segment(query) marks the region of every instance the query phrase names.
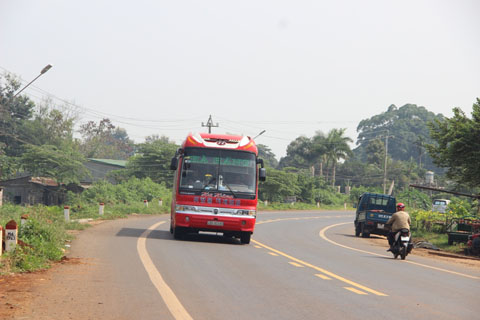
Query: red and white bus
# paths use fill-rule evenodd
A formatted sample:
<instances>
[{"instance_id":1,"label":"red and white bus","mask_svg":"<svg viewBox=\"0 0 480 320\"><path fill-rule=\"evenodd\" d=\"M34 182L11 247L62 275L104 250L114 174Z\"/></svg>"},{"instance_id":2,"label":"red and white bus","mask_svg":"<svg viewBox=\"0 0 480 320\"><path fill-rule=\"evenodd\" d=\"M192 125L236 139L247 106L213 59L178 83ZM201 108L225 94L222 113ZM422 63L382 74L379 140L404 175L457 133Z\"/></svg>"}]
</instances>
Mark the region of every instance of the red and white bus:
<instances>
[{"instance_id":1,"label":"red and white bus","mask_svg":"<svg viewBox=\"0 0 480 320\"><path fill-rule=\"evenodd\" d=\"M240 237L241 243L248 244L256 222L258 194L258 181L265 181L266 173L262 160L258 158L258 150L253 139L247 136L241 136L197 133L189 134L177 152L171 163L171 169L175 171L171 212L171 220L170 231L176 239L187 233L203 231L223 233L225 237Z\"/></svg>"}]
</instances>

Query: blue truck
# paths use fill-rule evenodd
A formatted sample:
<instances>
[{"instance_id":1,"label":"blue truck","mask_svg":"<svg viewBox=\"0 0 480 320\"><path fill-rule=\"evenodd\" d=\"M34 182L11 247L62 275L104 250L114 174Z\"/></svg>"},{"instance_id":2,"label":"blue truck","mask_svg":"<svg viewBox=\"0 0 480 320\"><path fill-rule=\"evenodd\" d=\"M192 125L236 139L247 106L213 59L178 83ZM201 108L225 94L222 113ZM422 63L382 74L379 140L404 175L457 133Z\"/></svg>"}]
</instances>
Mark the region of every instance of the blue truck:
<instances>
[{"instance_id":1,"label":"blue truck","mask_svg":"<svg viewBox=\"0 0 480 320\"><path fill-rule=\"evenodd\" d=\"M389 230L385 229L385 224L392 215L392 214L396 212L396 198L390 195L374 193L364 193L359 197L357 205L355 205L356 209L356 213L354 222L355 228L355 236L359 237L360 235L365 238L370 237L371 234L383 235L387 235Z\"/></svg>"}]
</instances>

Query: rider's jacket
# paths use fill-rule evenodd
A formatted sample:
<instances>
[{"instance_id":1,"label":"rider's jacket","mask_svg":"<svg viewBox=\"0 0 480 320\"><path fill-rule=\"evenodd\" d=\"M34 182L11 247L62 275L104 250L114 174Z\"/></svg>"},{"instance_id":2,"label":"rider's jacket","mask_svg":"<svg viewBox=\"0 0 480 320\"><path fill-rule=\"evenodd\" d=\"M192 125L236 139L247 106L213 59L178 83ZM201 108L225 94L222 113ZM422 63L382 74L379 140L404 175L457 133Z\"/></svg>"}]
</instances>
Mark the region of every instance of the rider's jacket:
<instances>
[{"instance_id":1,"label":"rider's jacket","mask_svg":"<svg viewBox=\"0 0 480 320\"><path fill-rule=\"evenodd\" d=\"M386 223L392 225L392 232L396 232L402 229L406 229L410 230L411 219L407 211L396 211L390 218Z\"/></svg>"}]
</instances>

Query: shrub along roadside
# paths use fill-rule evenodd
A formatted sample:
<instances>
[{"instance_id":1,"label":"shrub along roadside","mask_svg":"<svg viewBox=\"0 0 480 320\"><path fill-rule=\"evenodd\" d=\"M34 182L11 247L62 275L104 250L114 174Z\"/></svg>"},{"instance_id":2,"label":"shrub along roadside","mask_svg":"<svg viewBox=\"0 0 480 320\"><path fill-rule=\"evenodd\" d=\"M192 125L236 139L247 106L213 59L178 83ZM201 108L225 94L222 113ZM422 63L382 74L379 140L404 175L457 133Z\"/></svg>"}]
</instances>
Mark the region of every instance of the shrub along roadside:
<instances>
[{"instance_id":1,"label":"shrub along roadside","mask_svg":"<svg viewBox=\"0 0 480 320\"><path fill-rule=\"evenodd\" d=\"M67 230L77 230L85 228L89 225L79 223L79 219L113 219L125 217L130 213L147 214L156 214L169 212L171 200L171 191L163 185L152 182L149 178L143 179L134 178L117 185L112 185L106 182L100 182L95 184L80 195L69 193L66 204L70 206L70 222L65 222L63 207L38 205L30 207L17 206L7 203L0 207L0 225L5 226L8 221L15 220L19 226L18 239L19 243L13 252L4 252L0 259L0 273L32 271L49 267L50 263L62 259L66 242L73 239ZM105 203L104 214L99 217L99 203ZM21 216L25 214L29 216L26 223L21 225ZM148 206L144 205L144 200L148 200ZM161 198L162 206L158 203Z\"/></svg>"},{"instance_id":2,"label":"shrub along roadside","mask_svg":"<svg viewBox=\"0 0 480 320\"><path fill-rule=\"evenodd\" d=\"M88 224L79 223L78 219L113 219L122 218L132 213L145 214L154 214L165 213L169 211L169 204L165 202L160 207L158 201L153 201L146 207L143 202L139 203L111 205L106 205L103 216L99 216L98 205L89 204L71 209L70 222L65 222L63 207L54 206L50 207L39 205L31 207L26 207L4 204L0 209L0 224L4 227L9 220L15 220L19 226L18 239L19 243L13 252L4 252L0 259L0 274L31 271L48 268L52 262L61 260L64 255L65 244L73 238L67 230L80 230L86 228ZM21 226L20 219L23 214L28 214L27 222Z\"/></svg>"}]
</instances>

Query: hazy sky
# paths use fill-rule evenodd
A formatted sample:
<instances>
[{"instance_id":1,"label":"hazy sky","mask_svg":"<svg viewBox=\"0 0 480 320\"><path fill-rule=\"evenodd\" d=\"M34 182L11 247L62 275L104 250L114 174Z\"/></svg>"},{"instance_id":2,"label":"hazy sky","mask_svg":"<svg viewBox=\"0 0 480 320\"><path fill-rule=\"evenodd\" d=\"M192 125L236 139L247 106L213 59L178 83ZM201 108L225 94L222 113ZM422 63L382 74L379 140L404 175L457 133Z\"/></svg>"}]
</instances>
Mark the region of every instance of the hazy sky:
<instances>
[{"instance_id":1,"label":"hazy sky","mask_svg":"<svg viewBox=\"0 0 480 320\"><path fill-rule=\"evenodd\" d=\"M220 126L212 132L256 135L263 130L267 132L256 141L270 147L278 158L285 155L287 145L301 134L310 137L318 130L326 132L333 128L347 128L347 135L356 140L358 122L385 111L392 103L398 107L411 103L423 106L433 112L451 116L453 107L459 107L470 115L475 98L480 97L480 0L391 1L384 0L316 1L209 0L195 1L106 1L0 0L0 72L13 72L28 83L49 63L54 67L23 92L36 101L51 94L55 103L63 105L66 99L80 114L79 124L107 117L116 125L126 129L130 137L139 143L152 134L166 135L179 144L188 132L207 131L200 126L211 115Z\"/></svg>"}]
</instances>

